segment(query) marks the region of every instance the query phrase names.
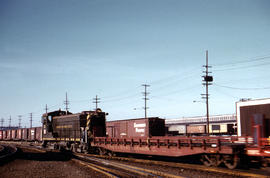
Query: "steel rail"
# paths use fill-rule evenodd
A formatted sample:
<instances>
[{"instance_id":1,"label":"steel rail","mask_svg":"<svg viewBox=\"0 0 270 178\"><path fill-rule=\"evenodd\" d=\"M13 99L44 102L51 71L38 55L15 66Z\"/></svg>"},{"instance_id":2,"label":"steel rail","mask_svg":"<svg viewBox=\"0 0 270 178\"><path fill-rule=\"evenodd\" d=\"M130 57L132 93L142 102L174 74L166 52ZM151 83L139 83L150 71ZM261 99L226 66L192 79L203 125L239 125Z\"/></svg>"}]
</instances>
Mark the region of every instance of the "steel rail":
<instances>
[{"instance_id":1,"label":"steel rail","mask_svg":"<svg viewBox=\"0 0 270 178\"><path fill-rule=\"evenodd\" d=\"M96 165L89 163L84 162L80 160L74 159L71 160L73 161L89 168L94 170L107 176L113 178L117 178L118 176L113 175L115 174L109 173L112 172L112 170Z\"/></svg>"},{"instance_id":2,"label":"steel rail","mask_svg":"<svg viewBox=\"0 0 270 178\"><path fill-rule=\"evenodd\" d=\"M4 148L1 144L0 147L0 154L4 149Z\"/></svg>"},{"instance_id":3,"label":"steel rail","mask_svg":"<svg viewBox=\"0 0 270 178\"><path fill-rule=\"evenodd\" d=\"M118 165L114 165L108 162L108 161L106 162L103 160L92 159L88 157L77 155L76 156L81 158L84 159L88 159L86 160L91 161L98 162L106 166L110 166L120 169L130 172L134 173L141 176L145 176L145 177L149 176L149 174L141 171L139 171L135 169L130 169L123 167L122 167ZM107 171L111 172L115 170L116 169L111 170L113 169L110 169ZM105 168L103 169L107 169L109 168Z\"/></svg>"},{"instance_id":4,"label":"steel rail","mask_svg":"<svg viewBox=\"0 0 270 178\"><path fill-rule=\"evenodd\" d=\"M251 177L268 178L266 177L270 177L265 175L247 172L245 172L237 170L230 170L222 168L212 167L208 167L200 165L196 165L184 163L167 162L163 161L145 160L133 158L128 158L111 156L97 155L92 155L91 153L91 157L101 158L106 159L110 159L123 161L127 161L136 163L149 164L161 166L168 166L177 168L181 168L193 170L198 170L208 172L223 174L225 174L233 176ZM31 149L35 149L36 151L45 152L47 152L39 148L29 148Z\"/></svg>"},{"instance_id":5,"label":"steel rail","mask_svg":"<svg viewBox=\"0 0 270 178\"><path fill-rule=\"evenodd\" d=\"M104 161L104 159L96 158L94 158L88 155L87 156L83 156L78 154L76 154L76 156L82 158L82 159L86 159L92 161L102 163L106 165L108 165L121 169L137 174L148 177L149 176L155 176L153 177L159 176L171 178L182 178L184 177L180 176L163 172L154 170L147 169L135 166L128 165L120 163L118 163L114 161Z\"/></svg>"},{"instance_id":6,"label":"steel rail","mask_svg":"<svg viewBox=\"0 0 270 178\"><path fill-rule=\"evenodd\" d=\"M233 176L253 177L264 178L270 177L265 175L252 173L239 171L240 170L231 170L223 168L213 167L207 167L202 165L198 165L183 163L168 162L162 161L146 160L133 158L117 157L108 156L98 155L91 155L91 156L99 158L111 159L115 160L126 161L137 163L148 164L168 167L168 166L177 168L181 168L193 170L198 170L208 172L216 173L221 174L225 174Z\"/></svg>"},{"instance_id":7,"label":"steel rail","mask_svg":"<svg viewBox=\"0 0 270 178\"><path fill-rule=\"evenodd\" d=\"M12 146L8 145L2 145L3 149L2 147L1 154L3 155L0 155L0 159L3 159L9 157L13 155L17 152L17 147Z\"/></svg>"}]
</instances>

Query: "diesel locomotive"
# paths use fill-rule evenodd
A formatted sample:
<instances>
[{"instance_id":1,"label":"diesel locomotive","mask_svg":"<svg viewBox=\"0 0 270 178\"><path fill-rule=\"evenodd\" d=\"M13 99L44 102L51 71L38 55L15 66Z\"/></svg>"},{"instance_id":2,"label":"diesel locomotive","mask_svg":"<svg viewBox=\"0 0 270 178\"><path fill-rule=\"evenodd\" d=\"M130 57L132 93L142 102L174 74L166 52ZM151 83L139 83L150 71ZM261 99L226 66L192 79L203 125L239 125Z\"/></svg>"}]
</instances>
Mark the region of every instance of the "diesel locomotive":
<instances>
[{"instance_id":1,"label":"diesel locomotive","mask_svg":"<svg viewBox=\"0 0 270 178\"><path fill-rule=\"evenodd\" d=\"M101 111L101 109L97 109L96 111L83 111L80 113L73 114L69 112L59 110L57 111L46 113L42 115L42 139L44 147L51 145L55 148L61 149L64 148L69 150L82 152L87 151L91 148L91 143L94 137L106 137L106 117L107 113Z\"/></svg>"}]
</instances>

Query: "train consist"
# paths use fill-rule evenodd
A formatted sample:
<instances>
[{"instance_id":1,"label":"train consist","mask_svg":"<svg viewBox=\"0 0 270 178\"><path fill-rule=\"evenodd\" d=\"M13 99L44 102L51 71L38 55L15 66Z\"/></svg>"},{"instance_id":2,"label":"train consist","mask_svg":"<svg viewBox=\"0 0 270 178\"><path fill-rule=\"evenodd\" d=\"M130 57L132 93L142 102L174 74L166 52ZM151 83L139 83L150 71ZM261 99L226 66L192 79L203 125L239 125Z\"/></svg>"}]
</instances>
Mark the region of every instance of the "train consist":
<instances>
[{"instance_id":1,"label":"train consist","mask_svg":"<svg viewBox=\"0 0 270 178\"><path fill-rule=\"evenodd\" d=\"M41 141L44 146L52 146L59 149L63 148L77 152L94 152L102 154L127 153L150 155L179 157L184 156L201 155L201 161L208 166L218 166L222 164L232 169L238 166L241 160L255 160L260 163L265 163L270 156L270 141L268 138L270 135L269 123L270 113L270 99L264 100L256 100L236 103L237 109L237 123L239 128L238 132L238 136L219 136L215 135L205 136L196 136L180 135L176 136L166 135L166 127L164 119L156 118L143 118L137 119L106 122L106 117L107 113L103 112L99 109L95 111L84 111L80 113L74 114L60 110L43 114L42 119L43 122L42 127L0 131L0 140L12 140Z\"/></svg>"},{"instance_id":2,"label":"train consist","mask_svg":"<svg viewBox=\"0 0 270 178\"><path fill-rule=\"evenodd\" d=\"M24 128L5 130L0 130L0 140L4 140L21 141L34 141L41 142L42 140L42 138L41 127L35 127L31 128Z\"/></svg>"}]
</instances>

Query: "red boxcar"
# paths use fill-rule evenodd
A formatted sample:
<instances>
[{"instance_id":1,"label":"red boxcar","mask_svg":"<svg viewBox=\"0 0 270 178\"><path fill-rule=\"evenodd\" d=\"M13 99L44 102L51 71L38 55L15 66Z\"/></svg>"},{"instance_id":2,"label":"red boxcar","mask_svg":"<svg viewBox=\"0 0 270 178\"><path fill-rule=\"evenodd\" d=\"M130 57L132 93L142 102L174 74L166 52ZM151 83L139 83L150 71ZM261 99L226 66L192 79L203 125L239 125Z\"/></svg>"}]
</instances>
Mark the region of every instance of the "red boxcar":
<instances>
[{"instance_id":1,"label":"red boxcar","mask_svg":"<svg viewBox=\"0 0 270 178\"><path fill-rule=\"evenodd\" d=\"M36 133L35 140L38 141L42 141L42 128L40 127L36 127Z\"/></svg>"},{"instance_id":2,"label":"red boxcar","mask_svg":"<svg viewBox=\"0 0 270 178\"><path fill-rule=\"evenodd\" d=\"M35 140L35 136L36 132L35 128L31 128L30 130L29 128L30 133L30 137L29 135L28 140L33 141Z\"/></svg>"},{"instance_id":3,"label":"red boxcar","mask_svg":"<svg viewBox=\"0 0 270 178\"><path fill-rule=\"evenodd\" d=\"M3 140L3 132L4 131L0 130L0 140Z\"/></svg>"},{"instance_id":4,"label":"red boxcar","mask_svg":"<svg viewBox=\"0 0 270 178\"><path fill-rule=\"evenodd\" d=\"M3 140L6 140L7 135L7 131L4 130L3 133Z\"/></svg>"},{"instance_id":5,"label":"red boxcar","mask_svg":"<svg viewBox=\"0 0 270 178\"><path fill-rule=\"evenodd\" d=\"M7 130L7 135L6 140L11 140L11 130Z\"/></svg>"},{"instance_id":6,"label":"red boxcar","mask_svg":"<svg viewBox=\"0 0 270 178\"><path fill-rule=\"evenodd\" d=\"M35 127L30 129L29 130L30 134L29 135L28 140L33 141L41 141L41 135L42 135L41 131L41 127Z\"/></svg>"},{"instance_id":7,"label":"red boxcar","mask_svg":"<svg viewBox=\"0 0 270 178\"><path fill-rule=\"evenodd\" d=\"M22 129L17 129L16 141L17 140L22 140Z\"/></svg>"},{"instance_id":8,"label":"red boxcar","mask_svg":"<svg viewBox=\"0 0 270 178\"><path fill-rule=\"evenodd\" d=\"M27 128L23 128L22 131L22 140L28 140L28 129Z\"/></svg>"},{"instance_id":9,"label":"red boxcar","mask_svg":"<svg viewBox=\"0 0 270 178\"><path fill-rule=\"evenodd\" d=\"M11 140L16 140L17 132L17 130L11 130Z\"/></svg>"},{"instance_id":10,"label":"red boxcar","mask_svg":"<svg viewBox=\"0 0 270 178\"><path fill-rule=\"evenodd\" d=\"M151 117L146 119L144 118L125 120L110 121L106 123L106 125L107 133L108 137L115 137L119 138L124 137L143 137L160 136L164 136L165 134L165 120L157 117Z\"/></svg>"}]
</instances>

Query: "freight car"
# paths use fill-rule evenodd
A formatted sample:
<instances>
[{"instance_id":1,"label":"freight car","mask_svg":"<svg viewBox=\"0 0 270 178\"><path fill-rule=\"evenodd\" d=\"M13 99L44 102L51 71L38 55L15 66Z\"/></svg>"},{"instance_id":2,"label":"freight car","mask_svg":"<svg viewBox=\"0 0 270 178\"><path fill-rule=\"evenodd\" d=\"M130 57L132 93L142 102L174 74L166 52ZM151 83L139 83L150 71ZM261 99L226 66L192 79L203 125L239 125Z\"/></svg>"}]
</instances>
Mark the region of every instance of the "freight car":
<instances>
[{"instance_id":1,"label":"freight car","mask_svg":"<svg viewBox=\"0 0 270 178\"><path fill-rule=\"evenodd\" d=\"M192 125L193 124L187 125L175 124L171 124L166 126L167 128L167 135L185 135L189 136L196 135L194 136L206 135L206 124L199 124L201 125L196 124ZM209 133L212 135L236 135L237 133L236 124L228 123L217 123L213 124L209 124Z\"/></svg>"},{"instance_id":2,"label":"freight car","mask_svg":"<svg viewBox=\"0 0 270 178\"><path fill-rule=\"evenodd\" d=\"M0 140L13 141L27 141L31 142L36 141L40 142L42 139L41 131L41 127L35 127L31 128L27 128L17 129L6 130L0 131Z\"/></svg>"},{"instance_id":3,"label":"freight car","mask_svg":"<svg viewBox=\"0 0 270 178\"><path fill-rule=\"evenodd\" d=\"M160 136L164 136L165 134L165 120L157 117L150 117L148 118L141 118L124 120L108 121L106 123L106 135L109 137L125 138L130 137L145 137Z\"/></svg>"},{"instance_id":4,"label":"freight car","mask_svg":"<svg viewBox=\"0 0 270 178\"><path fill-rule=\"evenodd\" d=\"M0 130L0 141L3 140L3 130Z\"/></svg>"},{"instance_id":5,"label":"freight car","mask_svg":"<svg viewBox=\"0 0 270 178\"><path fill-rule=\"evenodd\" d=\"M206 126L204 125L188 125L187 128L187 134L190 135L198 135L205 134L206 132Z\"/></svg>"}]
</instances>

